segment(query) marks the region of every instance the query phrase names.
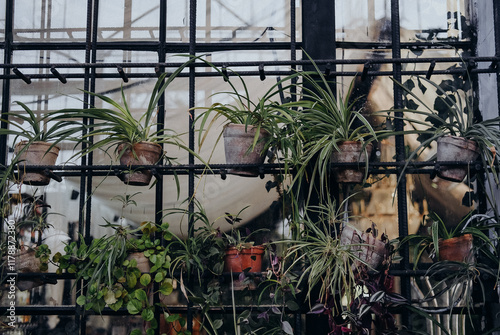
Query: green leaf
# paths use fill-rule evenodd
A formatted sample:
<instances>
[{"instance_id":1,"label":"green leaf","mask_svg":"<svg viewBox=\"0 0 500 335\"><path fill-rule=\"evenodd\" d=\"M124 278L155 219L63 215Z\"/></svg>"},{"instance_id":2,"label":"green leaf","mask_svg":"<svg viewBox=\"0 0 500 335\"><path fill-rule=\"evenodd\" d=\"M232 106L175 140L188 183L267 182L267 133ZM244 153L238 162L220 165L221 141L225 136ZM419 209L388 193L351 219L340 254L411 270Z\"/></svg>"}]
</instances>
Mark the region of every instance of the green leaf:
<instances>
[{"instance_id":1,"label":"green leaf","mask_svg":"<svg viewBox=\"0 0 500 335\"><path fill-rule=\"evenodd\" d=\"M223 320L221 319L217 319L213 321L213 327L216 329L220 329L223 325Z\"/></svg>"},{"instance_id":2,"label":"green leaf","mask_svg":"<svg viewBox=\"0 0 500 335\"><path fill-rule=\"evenodd\" d=\"M141 274L140 281L141 285L143 286L147 286L149 285L151 281L151 277L150 274L146 273L142 275Z\"/></svg>"},{"instance_id":3,"label":"green leaf","mask_svg":"<svg viewBox=\"0 0 500 335\"><path fill-rule=\"evenodd\" d=\"M127 304L127 309L129 313L134 315L139 313L142 309L142 304L140 301L132 299Z\"/></svg>"},{"instance_id":4,"label":"green leaf","mask_svg":"<svg viewBox=\"0 0 500 335\"><path fill-rule=\"evenodd\" d=\"M77 298L76 303L81 306L85 305L86 301L86 297L83 295L81 295Z\"/></svg>"},{"instance_id":5,"label":"green leaf","mask_svg":"<svg viewBox=\"0 0 500 335\"><path fill-rule=\"evenodd\" d=\"M143 301L144 302L148 301L148 298L146 293L143 289L139 289L135 291L135 296L139 301Z\"/></svg>"},{"instance_id":6,"label":"green leaf","mask_svg":"<svg viewBox=\"0 0 500 335\"><path fill-rule=\"evenodd\" d=\"M109 305L113 304L117 302L117 300L115 296L115 294L112 290L108 290L105 295L104 297L104 301Z\"/></svg>"},{"instance_id":7,"label":"green leaf","mask_svg":"<svg viewBox=\"0 0 500 335\"><path fill-rule=\"evenodd\" d=\"M121 299L119 300L115 303L114 304L110 304L109 306L112 310L117 311L121 308L123 304L123 300Z\"/></svg>"},{"instance_id":8,"label":"green leaf","mask_svg":"<svg viewBox=\"0 0 500 335\"><path fill-rule=\"evenodd\" d=\"M291 300L287 301L286 302L286 306L292 311L296 311L300 309L300 307L295 301Z\"/></svg>"},{"instance_id":9,"label":"green leaf","mask_svg":"<svg viewBox=\"0 0 500 335\"><path fill-rule=\"evenodd\" d=\"M167 281L166 281L162 283L159 289L160 293L166 296L170 295L173 291L173 286L171 282Z\"/></svg>"},{"instance_id":10,"label":"green leaf","mask_svg":"<svg viewBox=\"0 0 500 335\"><path fill-rule=\"evenodd\" d=\"M131 335L142 335L142 331L138 329L134 329L130 334Z\"/></svg>"},{"instance_id":11,"label":"green leaf","mask_svg":"<svg viewBox=\"0 0 500 335\"><path fill-rule=\"evenodd\" d=\"M141 315L142 319L146 321L150 321L154 319L154 312L150 309L146 309L142 311Z\"/></svg>"}]
</instances>

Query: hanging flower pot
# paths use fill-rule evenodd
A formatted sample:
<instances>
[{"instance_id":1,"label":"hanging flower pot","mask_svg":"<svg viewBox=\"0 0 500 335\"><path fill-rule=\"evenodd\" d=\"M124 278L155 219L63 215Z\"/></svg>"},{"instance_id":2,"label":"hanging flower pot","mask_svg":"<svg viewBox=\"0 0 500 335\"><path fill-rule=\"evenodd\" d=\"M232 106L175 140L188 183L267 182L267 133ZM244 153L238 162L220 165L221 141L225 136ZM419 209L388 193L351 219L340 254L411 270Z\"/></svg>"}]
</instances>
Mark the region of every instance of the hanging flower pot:
<instances>
[{"instance_id":1,"label":"hanging flower pot","mask_svg":"<svg viewBox=\"0 0 500 335\"><path fill-rule=\"evenodd\" d=\"M366 160L370 155L373 147L371 143L368 143L364 150L363 146L363 142L355 141L345 141L338 144L340 151L334 151L330 160L334 163L358 163L360 167L335 167L333 170L335 174L335 180L340 183L359 183L363 182L365 175L365 166Z\"/></svg>"},{"instance_id":2,"label":"hanging flower pot","mask_svg":"<svg viewBox=\"0 0 500 335\"><path fill-rule=\"evenodd\" d=\"M35 256L36 249L24 247L15 255L15 267L17 273L33 273L48 272L46 271L40 271L41 263L40 259ZM22 291L31 289L42 285L45 283L40 277L36 277L31 280L18 280L16 283L17 288Z\"/></svg>"},{"instance_id":3,"label":"hanging flower pot","mask_svg":"<svg viewBox=\"0 0 500 335\"><path fill-rule=\"evenodd\" d=\"M479 150L475 141L455 136L445 136L437 139L437 162L472 162L476 160L479 155ZM438 176L446 180L457 182L461 182L468 173L468 166L461 167L441 166L437 173Z\"/></svg>"},{"instance_id":4,"label":"hanging flower pot","mask_svg":"<svg viewBox=\"0 0 500 335\"><path fill-rule=\"evenodd\" d=\"M129 166L136 165L155 165L159 160L163 151L159 144L150 142L140 142L133 145L133 151L132 149L132 145L128 143L123 143L118 146L117 151L120 156L120 164ZM124 173L121 177L122 181L126 184L136 186L146 186L150 183L152 176L151 170L138 170Z\"/></svg>"},{"instance_id":5,"label":"hanging flower pot","mask_svg":"<svg viewBox=\"0 0 500 335\"><path fill-rule=\"evenodd\" d=\"M269 133L263 129L260 130L259 139L253 150L249 152L249 148L251 148L253 144L256 132L256 128L250 125L247 127L243 124L229 124L225 126L223 133L226 163L227 164L263 164L265 159L265 155L263 152L265 146L265 142L264 138L269 136ZM254 177L259 175L258 169L232 168L227 172L229 173L242 176Z\"/></svg>"},{"instance_id":6,"label":"hanging flower pot","mask_svg":"<svg viewBox=\"0 0 500 335\"><path fill-rule=\"evenodd\" d=\"M25 172L26 168L33 166L48 166L55 165L60 149L51 143L37 141L33 142L26 148L29 142L27 141L20 141L15 147L15 155L18 155L20 176L20 181L25 184L36 186L43 186L48 185L50 181L50 177L43 172Z\"/></svg>"},{"instance_id":7,"label":"hanging flower pot","mask_svg":"<svg viewBox=\"0 0 500 335\"><path fill-rule=\"evenodd\" d=\"M230 247L225 251L224 264L224 271L227 272L244 272L242 271L249 268L248 272L262 272L262 260L265 249L263 246L253 246L248 248L243 248L239 250L235 247Z\"/></svg>"},{"instance_id":8,"label":"hanging flower pot","mask_svg":"<svg viewBox=\"0 0 500 335\"><path fill-rule=\"evenodd\" d=\"M465 235L439 241L439 260L444 261L442 260L470 263L474 262L473 247L473 236L470 234L465 234Z\"/></svg>"},{"instance_id":9,"label":"hanging flower pot","mask_svg":"<svg viewBox=\"0 0 500 335\"><path fill-rule=\"evenodd\" d=\"M352 249L355 253L357 257L367 264L370 268L375 270L379 268L382 263L387 256L388 251L385 242L377 238L370 233L361 232L349 225L345 225L342 230L340 241L342 245L352 245ZM361 264L355 264L358 268Z\"/></svg>"}]
</instances>

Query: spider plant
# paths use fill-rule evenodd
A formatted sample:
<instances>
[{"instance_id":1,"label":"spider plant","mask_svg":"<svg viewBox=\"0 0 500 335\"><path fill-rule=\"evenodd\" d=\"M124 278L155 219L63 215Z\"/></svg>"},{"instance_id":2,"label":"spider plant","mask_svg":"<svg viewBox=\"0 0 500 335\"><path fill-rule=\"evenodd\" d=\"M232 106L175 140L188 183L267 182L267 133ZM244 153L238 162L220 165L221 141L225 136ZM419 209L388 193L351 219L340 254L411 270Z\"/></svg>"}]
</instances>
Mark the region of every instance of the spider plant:
<instances>
[{"instance_id":1,"label":"spider plant","mask_svg":"<svg viewBox=\"0 0 500 335\"><path fill-rule=\"evenodd\" d=\"M285 274L291 271L297 271L301 274L298 280L298 285L307 282L306 297L309 301L317 301L324 306L331 306L331 311L334 315L344 309L336 298L345 297L349 303L355 299L356 293L358 267L366 263L357 256L357 251L362 244L343 244L340 240L340 234L335 226L344 220L344 211L340 209L335 209L335 204L331 202L330 204L311 209L318 214L318 221L313 221L307 213L299 222L305 228L300 239L289 241L283 241L291 244L286 251L285 258L291 260L289 267L285 270ZM312 296L313 291L319 285L319 293L317 297ZM332 299L336 302L331 304Z\"/></svg>"},{"instance_id":2,"label":"spider plant","mask_svg":"<svg viewBox=\"0 0 500 335\"><path fill-rule=\"evenodd\" d=\"M128 105L124 92L123 85L121 88L121 103L110 98L104 95L92 92L85 92L98 98L111 106L115 109L93 107L81 109L66 109L62 111L67 119L69 117L79 119L88 118L94 121L88 127L88 133L80 140L89 144L79 154L84 155L97 149L107 149L114 146L117 151L120 144L129 144L132 149L134 144L142 142L162 143L173 144L194 154L190 149L183 144L178 135L173 130L165 129L157 129L158 122L156 121L157 107L160 98L167 88L180 73L196 59L192 58L180 66L171 74L167 78L167 73L161 74L156 82L151 94L148 106L142 115L138 118L133 115ZM90 137L102 136L94 142L89 141Z\"/></svg>"},{"instance_id":3,"label":"spider plant","mask_svg":"<svg viewBox=\"0 0 500 335\"><path fill-rule=\"evenodd\" d=\"M377 139L380 130L376 130L365 117L362 110L357 108L358 103L362 96L353 97L353 92L356 76L350 83L345 94L336 93L332 87L332 82L328 80L315 62L308 56L316 71L306 71L299 73L304 82L298 88L302 90L302 98L298 101L289 103L284 105L292 116L291 120L297 127L295 133L298 142L302 142L302 147L298 152L298 156L293 163L299 165L295 181L302 179L306 174L307 167L311 162L312 168L310 180L314 180L315 176L319 176L320 195L327 182L327 176L330 169L331 156L335 152L341 152L339 145L346 141L358 141L363 143L363 155L367 158L368 154L366 149L368 144ZM368 159L366 159L366 167L368 164ZM311 184L310 193L312 188Z\"/></svg>"},{"instance_id":4,"label":"spider plant","mask_svg":"<svg viewBox=\"0 0 500 335\"><path fill-rule=\"evenodd\" d=\"M282 94L294 86L290 81L299 76L298 72L284 78L280 79L267 90L262 97L258 98L252 97L245 81L238 73L232 72L238 80L241 85L242 89L238 89L236 84L231 81L226 72L206 60L200 59L218 72L230 86L231 91L216 92L212 97L221 95L232 99L233 103L223 103L217 102L208 107L195 107L195 109L200 109L205 111L195 119L199 124L199 132L198 141L200 149L206 139L211 129L218 121L222 120L224 128L230 124L238 124L245 125L245 130L254 128L255 134L252 145L249 147L248 152L253 150L259 141L264 141L263 152L265 152L271 147L275 147L280 150L283 144L280 136L283 125L289 117L288 114L288 108L284 108L281 103L274 100L279 98L283 99ZM268 135L263 139L258 137L263 129ZM218 139L222 136L222 132L220 132Z\"/></svg>"},{"instance_id":5,"label":"spider plant","mask_svg":"<svg viewBox=\"0 0 500 335\"><path fill-rule=\"evenodd\" d=\"M8 124L11 128L0 128L0 135L11 135L15 136L14 142L16 143L19 137L30 144L37 141L47 142L51 142L53 146L62 141L68 139L76 140L73 136L83 130L82 124L78 121L66 120L59 120L64 112L61 110L44 113L43 116L36 115L27 105L19 101L15 101L26 113L14 112L7 112L3 114L8 118L0 120Z\"/></svg>"},{"instance_id":6,"label":"spider plant","mask_svg":"<svg viewBox=\"0 0 500 335\"><path fill-rule=\"evenodd\" d=\"M437 213L431 212L428 216L431 223L428 227L428 234L412 234L400 239L400 245L410 242L413 246L413 252L414 268L417 268L420 259L425 251L427 251L438 260L440 259L439 242L443 240L447 240L469 234L473 237L474 244L485 256L497 263L497 257L489 250L495 250L494 243L483 231L499 226L496 222L488 223L494 219L482 214L475 214L475 211L470 211L460 222L452 227L448 228L445 222ZM426 221L425 215L423 222Z\"/></svg>"}]
</instances>

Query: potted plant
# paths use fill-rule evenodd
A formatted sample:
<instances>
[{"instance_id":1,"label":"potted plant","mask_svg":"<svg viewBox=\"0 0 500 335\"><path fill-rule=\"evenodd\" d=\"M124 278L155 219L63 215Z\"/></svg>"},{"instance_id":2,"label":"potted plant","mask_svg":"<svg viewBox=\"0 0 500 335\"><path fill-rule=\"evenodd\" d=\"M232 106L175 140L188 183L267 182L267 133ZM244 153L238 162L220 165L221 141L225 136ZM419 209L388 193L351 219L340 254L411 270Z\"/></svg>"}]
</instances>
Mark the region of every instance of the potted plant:
<instances>
[{"instance_id":1,"label":"potted plant","mask_svg":"<svg viewBox=\"0 0 500 335\"><path fill-rule=\"evenodd\" d=\"M242 77L236 74L242 86L241 92L223 71L212 64L202 60L221 74L233 90L229 92L218 92L213 95L227 95L235 102L231 103L221 103L217 102L208 107L194 107L205 111L195 119L199 124L199 136L198 141L201 148L210 130L218 121L222 120L223 129L221 133L224 139L224 144L226 164L236 165L245 164L263 164L267 153L270 148L277 150L283 150L282 128L285 120L289 118L287 108L283 108L282 104L273 100L293 85L286 83L298 75L297 74L285 77L270 87L261 98L255 99L251 97L246 84ZM257 168L231 167L228 172L236 175L253 177L259 174Z\"/></svg>"},{"instance_id":2,"label":"potted plant","mask_svg":"<svg viewBox=\"0 0 500 335\"><path fill-rule=\"evenodd\" d=\"M422 83L426 83L435 90L436 96L433 107L426 104L412 89L416 87L411 78L403 84L395 81L404 91L408 107L402 111L406 114L401 119L410 123L427 127L427 129L406 130L405 133L415 133L419 134L420 145L411 152L408 161L416 157L434 141L437 141L437 162L451 162L472 163L480 156L484 169L491 168L496 182L498 183L498 178L496 174L499 162L496 158L496 151L500 146L500 117L484 120L479 114L470 89L470 83L464 81L457 76L450 80L444 80L439 84L423 77L417 76L418 86L424 94L428 88ZM465 166L440 166L437 172L438 176L444 179L457 182L461 182L468 173L469 168ZM413 114L426 119L407 116ZM423 110L417 109L420 105Z\"/></svg>"},{"instance_id":3,"label":"potted plant","mask_svg":"<svg viewBox=\"0 0 500 335\"><path fill-rule=\"evenodd\" d=\"M440 216L433 212L428 215L430 224L427 224L427 234L415 234L409 235L400 239L400 245L407 243L413 244L413 255L414 267L417 268L420 259L426 250L435 261L448 261L469 263L471 264L475 263L474 249L473 245L484 247L477 248L490 259L495 260L495 258L487 248L492 247L494 249L492 241L483 231L491 228L497 225L488 223L492 218L479 214L475 214L472 210L457 224L449 228ZM424 216L424 225L426 220Z\"/></svg>"},{"instance_id":4,"label":"potted plant","mask_svg":"<svg viewBox=\"0 0 500 335\"><path fill-rule=\"evenodd\" d=\"M158 283L158 292L166 296L173 292L173 280L168 276L170 272L170 250L161 242L172 238L168 223L163 223L159 225L149 221L142 222L138 228L128 228L121 220L118 224L106 223L103 227L113 228L113 234L93 239L88 245L82 237L80 243L72 242L66 246L64 255L57 252L51 260L58 265L57 273L67 272L75 274L77 280L84 280L84 286L79 292L76 302L87 310L91 309L100 314L106 306L115 311L121 308L126 308L131 315L140 314L145 323L146 334L153 334L158 325L158 320L154 319L155 304L152 303L153 283ZM127 206L132 204L136 205L133 196L137 194L114 197L123 203L122 210ZM143 334L140 330L132 334Z\"/></svg>"},{"instance_id":5,"label":"potted plant","mask_svg":"<svg viewBox=\"0 0 500 335\"><path fill-rule=\"evenodd\" d=\"M19 182L36 186L41 186L49 184L50 180L50 174L45 172L29 171L31 166L50 166L55 164L60 150L58 143L65 140L77 140L73 137L84 129L79 122L75 121L60 119L62 111L54 111L43 114L43 116L37 115L26 105L22 102L16 101L17 104L23 108L26 114L15 112L7 112L3 114L8 118L0 120L8 124L10 128L0 128L0 135L10 135L15 136L14 141L14 151L15 157L13 160L23 172L19 175Z\"/></svg>"},{"instance_id":6,"label":"potted plant","mask_svg":"<svg viewBox=\"0 0 500 335\"><path fill-rule=\"evenodd\" d=\"M265 250L265 245L254 245L254 241L249 240L252 235L259 232L267 231L267 229L260 229L243 235L240 229L235 228L235 225L241 221L240 214L246 207L237 214L233 215L229 213L225 213L225 221L231 225L231 229L230 233L223 233L222 238L225 244L224 269L225 272L262 272L262 261Z\"/></svg>"},{"instance_id":7,"label":"potted plant","mask_svg":"<svg viewBox=\"0 0 500 335\"><path fill-rule=\"evenodd\" d=\"M166 73L161 74L154 87L147 107L143 114L138 118L134 116L128 106L122 86L121 91L121 103L101 94L91 92L87 92L112 106L115 109L93 107L84 109L67 109L63 110L65 117L79 119L88 118L94 121L88 127L88 131L81 141L89 144L78 153L82 155L87 154L97 149L109 150L113 148L121 164L130 167L156 164L162 156L163 150L160 144L172 144L189 152L199 158L194 152L184 145L179 136L172 130L164 129L158 130L157 126L161 121L155 119L159 99L169 85L183 69L193 62L195 57L180 66L171 74L167 77ZM132 170L124 173L121 177L125 184L139 186L149 185L152 175L150 170L139 168L135 169L131 168ZM90 142L91 137L94 141Z\"/></svg>"},{"instance_id":8,"label":"potted plant","mask_svg":"<svg viewBox=\"0 0 500 335\"><path fill-rule=\"evenodd\" d=\"M361 97L352 98L354 83L357 77L353 79L344 95L335 93L331 86L332 82L328 81L314 61L310 59L316 71L306 71L299 73L304 82L299 87L302 91L300 101L283 104L294 117L290 118L294 124L296 140L302 143L302 149L297 152L296 165L298 166L295 180L301 180L308 172L308 165L312 165L309 180L319 179L319 193L323 194L326 185L331 163L355 163L362 165L365 169L342 167L338 166L334 169L336 181L343 183L361 183L367 175L367 166L373 143L382 130L375 130L357 106ZM310 192L314 184L311 183Z\"/></svg>"},{"instance_id":9,"label":"potted plant","mask_svg":"<svg viewBox=\"0 0 500 335\"><path fill-rule=\"evenodd\" d=\"M310 302L315 302L321 306L319 309L329 311L330 317L334 317L346 309L340 301L340 297L345 297L348 304L355 299L355 291L357 283L358 267L365 264L363 260L358 257L358 253L356 249L360 244L351 245L341 243L340 234L336 225L343 220L343 211L335 209L335 203L307 209L318 215L316 220L312 220L310 215L306 212L299 222L303 229L300 238L288 241L274 243L291 243L286 250L285 259L290 261L285 273L294 272L299 273L298 284L306 283L304 290L305 296Z\"/></svg>"}]
</instances>

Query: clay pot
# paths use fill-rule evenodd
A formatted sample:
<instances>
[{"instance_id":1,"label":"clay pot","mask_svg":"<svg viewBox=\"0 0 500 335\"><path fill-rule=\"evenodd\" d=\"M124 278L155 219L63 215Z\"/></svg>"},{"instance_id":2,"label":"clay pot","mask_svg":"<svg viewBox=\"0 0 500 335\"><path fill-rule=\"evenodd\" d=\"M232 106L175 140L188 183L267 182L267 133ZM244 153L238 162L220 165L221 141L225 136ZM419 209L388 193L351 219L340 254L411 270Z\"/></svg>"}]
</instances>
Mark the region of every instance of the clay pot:
<instances>
[{"instance_id":1,"label":"clay pot","mask_svg":"<svg viewBox=\"0 0 500 335\"><path fill-rule=\"evenodd\" d=\"M159 160L163 151L159 144L150 142L140 142L133 145L133 151L130 143L123 143L118 146L117 151L120 156L120 164L129 166L136 165L155 165ZM138 170L136 171L128 172L121 175L122 181L126 184L136 186L146 186L150 183L152 176L151 170Z\"/></svg>"},{"instance_id":2,"label":"clay pot","mask_svg":"<svg viewBox=\"0 0 500 335\"><path fill-rule=\"evenodd\" d=\"M43 172L22 172L26 167L33 166L48 166L55 165L60 149L58 146L51 146L54 144L50 143L37 141L30 144L29 147L23 150L29 142L27 141L20 141L15 147L15 153L18 157L20 162L19 165L20 179L22 183L37 186L43 186L48 185L50 181L50 177Z\"/></svg>"},{"instance_id":3,"label":"clay pot","mask_svg":"<svg viewBox=\"0 0 500 335\"><path fill-rule=\"evenodd\" d=\"M35 257L36 250L31 248L22 248L15 256L15 267L17 273L33 273L48 272L46 271L41 271L40 268L41 264L40 259ZM17 288L22 291L31 289L43 285L45 282L39 277L32 280L18 280L16 283Z\"/></svg>"},{"instance_id":4,"label":"clay pot","mask_svg":"<svg viewBox=\"0 0 500 335\"><path fill-rule=\"evenodd\" d=\"M437 162L472 162L476 160L479 155L479 149L475 141L455 136L445 136L437 139ZM462 182L468 171L468 166L461 167L441 166L437 173L438 176L446 180L457 182Z\"/></svg>"},{"instance_id":5,"label":"clay pot","mask_svg":"<svg viewBox=\"0 0 500 335\"><path fill-rule=\"evenodd\" d=\"M439 260L444 261L444 260L468 263L472 263L474 260L474 256L472 251L473 243L473 236L470 234L465 234L465 235L449 239L439 241Z\"/></svg>"},{"instance_id":6,"label":"clay pot","mask_svg":"<svg viewBox=\"0 0 500 335\"><path fill-rule=\"evenodd\" d=\"M127 257L127 260L130 260L135 259L137 263L137 268L143 273L149 273L151 268L151 265L148 258L144 256L144 252L132 252L134 253L130 253Z\"/></svg>"},{"instance_id":7,"label":"clay pot","mask_svg":"<svg viewBox=\"0 0 500 335\"><path fill-rule=\"evenodd\" d=\"M366 160L370 155L373 147L371 143L366 145L366 155L363 149L363 143L358 141L345 141L338 144L340 151L334 151L330 160L334 163L359 163L359 167L355 168L349 167L335 167L333 170L335 174L335 180L340 183L359 183L363 182L365 174L365 166Z\"/></svg>"},{"instance_id":8,"label":"clay pot","mask_svg":"<svg viewBox=\"0 0 500 335\"><path fill-rule=\"evenodd\" d=\"M269 133L263 129L260 130L259 140L256 145L253 151L248 152L249 148L252 146L256 132L256 127L248 126L245 132L245 125L241 124L229 124L225 126L223 133L226 163L227 164L263 164L265 159L265 154L262 153L266 141L261 139L269 137ZM233 168L228 170L228 173L243 176L254 177L259 175L258 169L238 168Z\"/></svg>"},{"instance_id":9,"label":"clay pot","mask_svg":"<svg viewBox=\"0 0 500 335\"><path fill-rule=\"evenodd\" d=\"M249 248L243 248L241 251L234 247L229 247L226 251L224 258L224 272L244 272L242 271L249 268L249 272L262 272L262 260L265 249L263 246L254 246Z\"/></svg>"},{"instance_id":10,"label":"clay pot","mask_svg":"<svg viewBox=\"0 0 500 335\"><path fill-rule=\"evenodd\" d=\"M372 269L377 270L385 259L388 251L384 242L375 238L372 234L358 231L350 225L345 225L341 233L340 241L342 245L350 245L363 244L351 247L358 258L362 260ZM363 264L354 264L358 267Z\"/></svg>"}]
</instances>

